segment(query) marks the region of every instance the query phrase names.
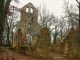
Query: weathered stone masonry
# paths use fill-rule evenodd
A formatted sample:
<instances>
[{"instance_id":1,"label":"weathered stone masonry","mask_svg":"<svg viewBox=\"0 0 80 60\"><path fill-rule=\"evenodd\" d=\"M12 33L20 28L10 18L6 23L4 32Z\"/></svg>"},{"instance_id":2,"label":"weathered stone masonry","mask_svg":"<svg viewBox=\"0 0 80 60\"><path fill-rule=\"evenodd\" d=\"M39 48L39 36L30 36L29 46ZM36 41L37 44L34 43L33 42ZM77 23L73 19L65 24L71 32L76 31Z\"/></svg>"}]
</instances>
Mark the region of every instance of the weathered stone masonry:
<instances>
[{"instance_id":1,"label":"weathered stone masonry","mask_svg":"<svg viewBox=\"0 0 80 60\"><path fill-rule=\"evenodd\" d=\"M25 30L26 36L28 35L28 34L32 36L32 42L33 46L34 44L37 39L37 35L39 32L41 28L41 26L37 23L38 19L38 12L36 8L34 7L32 3L28 3L28 4L21 8L21 10L24 12L21 12L21 18L19 22L18 23L18 29L22 29ZM27 36L26 39L27 41Z\"/></svg>"},{"instance_id":2,"label":"weathered stone masonry","mask_svg":"<svg viewBox=\"0 0 80 60\"><path fill-rule=\"evenodd\" d=\"M21 18L19 22L18 23L18 29L14 35L13 43L13 47L25 47L26 49L26 54L31 55L41 56L45 57L50 56L49 51L50 53L50 44L51 40L50 36L50 32L48 28L43 28L39 25L37 21L38 21L38 10L34 7L32 3L28 3L28 4L21 8L21 12L22 10L21 14Z\"/></svg>"}]
</instances>

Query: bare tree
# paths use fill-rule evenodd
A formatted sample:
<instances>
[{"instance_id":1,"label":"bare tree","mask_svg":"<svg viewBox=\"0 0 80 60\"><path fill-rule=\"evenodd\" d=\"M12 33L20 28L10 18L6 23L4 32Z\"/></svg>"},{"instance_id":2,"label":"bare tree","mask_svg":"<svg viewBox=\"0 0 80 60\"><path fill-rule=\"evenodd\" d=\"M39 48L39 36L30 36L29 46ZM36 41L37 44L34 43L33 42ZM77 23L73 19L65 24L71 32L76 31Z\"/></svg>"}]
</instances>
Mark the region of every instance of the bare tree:
<instances>
[{"instance_id":1,"label":"bare tree","mask_svg":"<svg viewBox=\"0 0 80 60\"><path fill-rule=\"evenodd\" d=\"M65 15L64 18L66 18L67 22L68 26L67 24L68 28L68 29L73 28L74 28L76 20L75 15L76 17L76 9L72 4L68 4L70 3L64 0L64 6L63 7Z\"/></svg>"},{"instance_id":2,"label":"bare tree","mask_svg":"<svg viewBox=\"0 0 80 60\"><path fill-rule=\"evenodd\" d=\"M52 32L51 36L52 35L53 35L54 43L56 42L56 39L59 33L59 28L58 30L59 26L59 22L57 18L52 14L50 14L48 10L47 10L45 5L42 6L44 7L39 6L38 8L39 16L39 22L42 27L46 27L49 28L50 32Z\"/></svg>"},{"instance_id":3,"label":"bare tree","mask_svg":"<svg viewBox=\"0 0 80 60\"><path fill-rule=\"evenodd\" d=\"M47 10L45 5L42 6L44 7L39 6L38 8L39 18L39 22L42 27L46 27L50 29L51 24L52 25L51 21L55 18L53 14L50 14L48 10Z\"/></svg>"},{"instance_id":4,"label":"bare tree","mask_svg":"<svg viewBox=\"0 0 80 60\"><path fill-rule=\"evenodd\" d=\"M80 27L80 1L76 0L77 4L78 2L79 14L79 18L77 19L79 23L79 29Z\"/></svg>"},{"instance_id":5,"label":"bare tree","mask_svg":"<svg viewBox=\"0 0 80 60\"><path fill-rule=\"evenodd\" d=\"M60 31L60 19L56 18L53 20L53 26L52 30L53 32L52 31L53 35L54 45L56 43L56 39L59 35Z\"/></svg>"},{"instance_id":6,"label":"bare tree","mask_svg":"<svg viewBox=\"0 0 80 60\"><path fill-rule=\"evenodd\" d=\"M19 9L13 6L9 5L7 16L6 20L5 21L5 25L4 36L3 34L4 38L5 36L4 41L6 41L7 45L10 46L10 41L12 40L13 34L13 30L16 25L17 20L16 19L18 18L18 14L17 16L19 10L17 10ZM17 0L15 1L17 4Z\"/></svg>"}]
</instances>

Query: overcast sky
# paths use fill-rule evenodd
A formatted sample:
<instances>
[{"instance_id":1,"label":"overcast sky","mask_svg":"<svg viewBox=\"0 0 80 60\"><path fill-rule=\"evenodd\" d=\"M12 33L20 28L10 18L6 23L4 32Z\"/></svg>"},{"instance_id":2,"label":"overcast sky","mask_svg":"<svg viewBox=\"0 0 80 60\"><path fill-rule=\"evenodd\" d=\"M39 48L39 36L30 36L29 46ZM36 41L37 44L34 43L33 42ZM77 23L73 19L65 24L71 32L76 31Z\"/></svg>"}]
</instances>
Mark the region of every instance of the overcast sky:
<instances>
[{"instance_id":1,"label":"overcast sky","mask_svg":"<svg viewBox=\"0 0 80 60\"><path fill-rule=\"evenodd\" d=\"M37 7L41 5L42 7L43 3L46 5L46 7L49 11L51 13L55 14L55 16L61 17L59 16L63 14L62 13L63 9L62 10L63 2L65 0L19 0L20 2L19 8L20 7L21 7L25 5L30 2L34 4L33 5ZM75 0L66 0L69 1L70 4L72 4L76 5L77 4Z\"/></svg>"}]
</instances>

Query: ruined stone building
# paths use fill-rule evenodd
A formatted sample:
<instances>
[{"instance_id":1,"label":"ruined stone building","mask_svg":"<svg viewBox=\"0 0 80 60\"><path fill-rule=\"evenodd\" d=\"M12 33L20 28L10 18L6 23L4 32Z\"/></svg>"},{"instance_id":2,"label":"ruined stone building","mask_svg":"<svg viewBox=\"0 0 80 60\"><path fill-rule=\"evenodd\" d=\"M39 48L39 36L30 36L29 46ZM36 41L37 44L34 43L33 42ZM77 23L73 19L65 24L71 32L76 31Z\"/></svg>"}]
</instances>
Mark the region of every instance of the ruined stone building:
<instances>
[{"instance_id":1,"label":"ruined stone building","mask_svg":"<svg viewBox=\"0 0 80 60\"><path fill-rule=\"evenodd\" d=\"M37 40L37 36L40 31L41 28L41 26L40 26L37 21L38 21L38 10L34 6L32 3L29 3L23 7L21 8L21 18L20 18L20 21L18 23L17 27L18 27L18 29L22 30L22 29L25 30L25 33L26 35L24 36L26 41L27 40L27 41L30 45L33 44L33 46L36 40ZM14 46L18 46L16 45L17 44L17 42L14 42L16 39L13 41L13 44ZM21 33L18 31L18 33ZM16 35L20 37L19 35ZM17 38L17 39L19 39ZM25 36L26 36L26 37ZM19 40L20 41L20 40Z\"/></svg>"},{"instance_id":2,"label":"ruined stone building","mask_svg":"<svg viewBox=\"0 0 80 60\"><path fill-rule=\"evenodd\" d=\"M49 53L50 49L50 44L51 40L50 36L50 32L48 28L42 28L38 23L38 10L34 7L32 3L28 3L28 4L21 8L21 18L17 25L18 28L15 33L13 39L13 47L22 47L27 48L25 50L26 54L31 55L42 56L42 55L47 57ZM33 51L35 52L32 52Z\"/></svg>"}]
</instances>

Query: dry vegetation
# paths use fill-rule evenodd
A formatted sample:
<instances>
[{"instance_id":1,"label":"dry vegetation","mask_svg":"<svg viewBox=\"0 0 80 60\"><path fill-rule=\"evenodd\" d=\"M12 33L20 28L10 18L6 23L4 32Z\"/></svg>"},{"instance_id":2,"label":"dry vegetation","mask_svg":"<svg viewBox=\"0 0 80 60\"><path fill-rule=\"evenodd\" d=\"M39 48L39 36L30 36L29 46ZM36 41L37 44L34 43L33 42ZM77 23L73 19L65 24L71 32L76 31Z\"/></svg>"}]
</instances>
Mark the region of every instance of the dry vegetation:
<instances>
[{"instance_id":1,"label":"dry vegetation","mask_svg":"<svg viewBox=\"0 0 80 60\"><path fill-rule=\"evenodd\" d=\"M29 56L16 52L13 51L8 49L7 47L0 47L0 60L80 60L80 58L67 58L63 57L63 54L61 53L54 53L56 52L51 53L51 54L53 58L43 58L31 56Z\"/></svg>"}]
</instances>

